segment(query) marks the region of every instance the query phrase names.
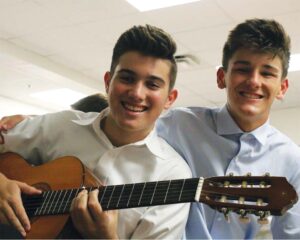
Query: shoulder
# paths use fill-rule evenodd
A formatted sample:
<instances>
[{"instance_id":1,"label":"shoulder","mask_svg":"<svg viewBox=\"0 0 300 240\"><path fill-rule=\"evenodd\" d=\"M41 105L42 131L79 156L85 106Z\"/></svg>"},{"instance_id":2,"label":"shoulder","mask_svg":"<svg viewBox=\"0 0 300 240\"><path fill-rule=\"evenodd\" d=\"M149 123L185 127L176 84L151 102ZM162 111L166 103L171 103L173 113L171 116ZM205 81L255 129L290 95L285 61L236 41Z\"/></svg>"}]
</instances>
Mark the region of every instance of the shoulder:
<instances>
[{"instance_id":1,"label":"shoulder","mask_svg":"<svg viewBox=\"0 0 300 240\"><path fill-rule=\"evenodd\" d=\"M300 151L300 147L286 135L277 129L271 126L272 132L269 136L269 137L272 141L271 142L270 150L272 150L278 148L283 148L287 150L286 153L297 154L299 157ZM290 151L293 150L292 152Z\"/></svg>"},{"instance_id":2,"label":"shoulder","mask_svg":"<svg viewBox=\"0 0 300 240\"><path fill-rule=\"evenodd\" d=\"M55 112L37 116L31 119L29 119L29 121L46 123L49 124L55 124L73 121L80 120L88 119L90 118L94 118L99 114L97 113L85 113L80 111L72 110L65 110L63 111Z\"/></svg>"},{"instance_id":3,"label":"shoulder","mask_svg":"<svg viewBox=\"0 0 300 240\"><path fill-rule=\"evenodd\" d=\"M165 179L172 178L188 178L192 176L191 171L187 163L181 155L168 143L162 138L161 137L157 137L157 143L160 149L160 152L162 152L161 156L164 167L165 166L168 177Z\"/></svg>"},{"instance_id":4,"label":"shoulder","mask_svg":"<svg viewBox=\"0 0 300 240\"><path fill-rule=\"evenodd\" d=\"M158 124L162 124L167 123L169 124L175 122L181 122L186 119L195 119L195 120L199 119L203 119L212 118L214 114L215 115L218 110L218 108L197 107L176 107L178 108L173 108L169 110L163 114L161 116L158 120Z\"/></svg>"},{"instance_id":5,"label":"shoulder","mask_svg":"<svg viewBox=\"0 0 300 240\"><path fill-rule=\"evenodd\" d=\"M286 135L278 130L276 128L272 127L272 134L269 135L269 151L272 152L279 158L283 161L285 166L294 170L299 169L299 174L300 172L300 147Z\"/></svg>"}]
</instances>

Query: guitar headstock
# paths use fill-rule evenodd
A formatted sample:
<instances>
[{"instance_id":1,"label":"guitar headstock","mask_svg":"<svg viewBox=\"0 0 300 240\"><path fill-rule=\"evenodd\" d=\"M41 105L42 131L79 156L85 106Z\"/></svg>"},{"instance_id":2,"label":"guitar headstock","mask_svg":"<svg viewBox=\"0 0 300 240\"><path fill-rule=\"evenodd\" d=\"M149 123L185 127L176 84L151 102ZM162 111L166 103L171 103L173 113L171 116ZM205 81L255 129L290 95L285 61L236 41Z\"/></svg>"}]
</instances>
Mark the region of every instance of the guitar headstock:
<instances>
[{"instance_id":1,"label":"guitar headstock","mask_svg":"<svg viewBox=\"0 0 300 240\"><path fill-rule=\"evenodd\" d=\"M235 212L241 215L242 218L246 218L246 214L254 214L259 216L259 221L263 223L268 215L282 215L297 202L298 198L297 194L292 185L288 183L285 177L271 177L267 175L265 176L226 176L206 178L204 181L200 197L200 201L221 212L226 216L230 212Z\"/></svg>"}]
</instances>

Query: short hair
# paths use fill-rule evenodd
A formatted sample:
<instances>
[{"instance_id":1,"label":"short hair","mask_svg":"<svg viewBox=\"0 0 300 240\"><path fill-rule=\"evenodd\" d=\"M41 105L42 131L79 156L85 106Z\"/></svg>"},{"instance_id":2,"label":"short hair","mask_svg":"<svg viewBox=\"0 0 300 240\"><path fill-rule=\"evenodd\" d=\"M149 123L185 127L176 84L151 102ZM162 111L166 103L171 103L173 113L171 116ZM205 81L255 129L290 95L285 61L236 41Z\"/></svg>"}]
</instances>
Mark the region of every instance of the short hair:
<instances>
[{"instance_id":1,"label":"short hair","mask_svg":"<svg viewBox=\"0 0 300 240\"><path fill-rule=\"evenodd\" d=\"M242 49L248 49L252 51L260 52L265 53L271 53L275 57L277 56L281 59L283 72L282 74L282 78L286 77L288 71L290 55L290 38L285 31L282 25L274 20L264 19L249 19L244 22L239 24L231 31L225 44L223 48L223 53L222 64L224 69L227 70L229 61L237 50Z\"/></svg>"},{"instance_id":2,"label":"short hair","mask_svg":"<svg viewBox=\"0 0 300 240\"><path fill-rule=\"evenodd\" d=\"M176 44L170 35L161 29L154 26L148 25L143 26L134 26L122 34L117 41L114 47L113 52L112 60L110 70L111 73L114 73L116 67L119 61L120 57L124 54L129 51L137 51L142 54L146 56L151 56L159 58L168 60L171 62L170 75L170 82L169 86L171 90L174 86L177 73L177 66L175 60Z\"/></svg>"},{"instance_id":3,"label":"short hair","mask_svg":"<svg viewBox=\"0 0 300 240\"><path fill-rule=\"evenodd\" d=\"M107 107L108 107L108 104L106 96L100 93L95 94L91 95L90 95L79 100L71 105L71 108L75 110L78 110L84 112L100 112Z\"/></svg>"}]
</instances>

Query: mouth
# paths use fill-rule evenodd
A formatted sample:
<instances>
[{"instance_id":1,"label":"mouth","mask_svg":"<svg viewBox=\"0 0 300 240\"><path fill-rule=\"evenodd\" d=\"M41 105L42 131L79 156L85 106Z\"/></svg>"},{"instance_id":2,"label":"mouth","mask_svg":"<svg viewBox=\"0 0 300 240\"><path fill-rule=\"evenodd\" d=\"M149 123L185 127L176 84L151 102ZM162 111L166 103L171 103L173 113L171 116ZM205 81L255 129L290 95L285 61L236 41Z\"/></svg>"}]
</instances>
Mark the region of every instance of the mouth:
<instances>
[{"instance_id":1,"label":"mouth","mask_svg":"<svg viewBox=\"0 0 300 240\"><path fill-rule=\"evenodd\" d=\"M128 111L129 111L137 113L145 112L148 108L149 107L144 106L140 106L134 105L124 102L122 102L122 106Z\"/></svg>"},{"instance_id":2,"label":"mouth","mask_svg":"<svg viewBox=\"0 0 300 240\"><path fill-rule=\"evenodd\" d=\"M255 93L248 92L242 91L239 92L239 93L242 97L255 100L262 99L263 97L263 95Z\"/></svg>"}]
</instances>

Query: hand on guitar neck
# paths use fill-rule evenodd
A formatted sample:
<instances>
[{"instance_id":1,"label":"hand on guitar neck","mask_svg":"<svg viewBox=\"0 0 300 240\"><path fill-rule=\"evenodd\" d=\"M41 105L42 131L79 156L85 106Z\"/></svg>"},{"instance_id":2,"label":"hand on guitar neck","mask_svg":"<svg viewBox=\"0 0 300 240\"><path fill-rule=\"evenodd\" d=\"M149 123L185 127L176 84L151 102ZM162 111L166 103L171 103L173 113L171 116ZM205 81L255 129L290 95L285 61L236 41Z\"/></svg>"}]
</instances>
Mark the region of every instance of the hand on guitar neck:
<instances>
[{"instance_id":1,"label":"hand on guitar neck","mask_svg":"<svg viewBox=\"0 0 300 240\"><path fill-rule=\"evenodd\" d=\"M73 199L70 210L70 214L72 218L72 221L75 227L81 235L82 237L96 239L100 237L104 239L118 239L117 231L118 217L118 211L114 210L110 211L103 211L100 204L99 205L98 196L99 190L97 189L89 192L84 189Z\"/></svg>"}]
</instances>

